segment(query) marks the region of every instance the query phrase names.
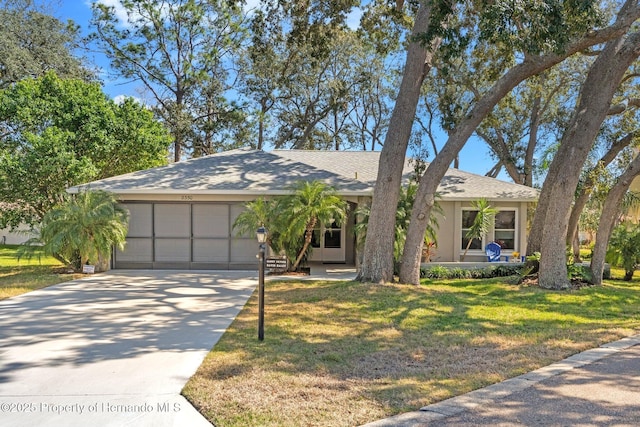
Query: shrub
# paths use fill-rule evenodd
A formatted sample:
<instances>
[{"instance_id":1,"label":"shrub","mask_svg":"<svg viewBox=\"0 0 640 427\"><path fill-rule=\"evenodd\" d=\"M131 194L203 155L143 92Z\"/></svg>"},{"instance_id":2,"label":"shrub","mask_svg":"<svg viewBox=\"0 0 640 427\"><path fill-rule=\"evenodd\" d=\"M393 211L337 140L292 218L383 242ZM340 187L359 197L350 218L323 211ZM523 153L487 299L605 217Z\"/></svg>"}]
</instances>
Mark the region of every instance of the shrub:
<instances>
[{"instance_id":1,"label":"shrub","mask_svg":"<svg viewBox=\"0 0 640 427\"><path fill-rule=\"evenodd\" d=\"M567 265L568 273L570 279L576 279L590 283L593 283L593 278L591 270L589 266L578 264L571 264Z\"/></svg>"},{"instance_id":2,"label":"shrub","mask_svg":"<svg viewBox=\"0 0 640 427\"><path fill-rule=\"evenodd\" d=\"M483 279L497 277L504 277L508 276L519 275L520 273L521 266L517 264L511 265L499 265L482 268L469 269L465 269L458 267L448 268L441 265L437 265L430 267L421 268L421 277L429 279Z\"/></svg>"},{"instance_id":3,"label":"shrub","mask_svg":"<svg viewBox=\"0 0 640 427\"><path fill-rule=\"evenodd\" d=\"M503 277L516 275L520 275L522 270L521 266L517 264L511 265L498 265L495 267L493 267L493 273L492 277Z\"/></svg>"},{"instance_id":4,"label":"shrub","mask_svg":"<svg viewBox=\"0 0 640 427\"><path fill-rule=\"evenodd\" d=\"M446 267L438 265L435 266L421 269L421 277L425 278L434 279L442 279L448 277L449 271Z\"/></svg>"},{"instance_id":5,"label":"shrub","mask_svg":"<svg viewBox=\"0 0 640 427\"><path fill-rule=\"evenodd\" d=\"M632 279L634 271L640 263L640 229L637 225L625 224L623 223L615 228L611 236L605 260L615 266L621 267L625 269L625 273L624 280L628 281Z\"/></svg>"},{"instance_id":6,"label":"shrub","mask_svg":"<svg viewBox=\"0 0 640 427\"><path fill-rule=\"evenodd\" d=\"M452 279L461 279L470 278L471 276L470 271L466 269L464 269L457 267L453 267L449 272L449 278Z\"/></svg>"}]
</instances>

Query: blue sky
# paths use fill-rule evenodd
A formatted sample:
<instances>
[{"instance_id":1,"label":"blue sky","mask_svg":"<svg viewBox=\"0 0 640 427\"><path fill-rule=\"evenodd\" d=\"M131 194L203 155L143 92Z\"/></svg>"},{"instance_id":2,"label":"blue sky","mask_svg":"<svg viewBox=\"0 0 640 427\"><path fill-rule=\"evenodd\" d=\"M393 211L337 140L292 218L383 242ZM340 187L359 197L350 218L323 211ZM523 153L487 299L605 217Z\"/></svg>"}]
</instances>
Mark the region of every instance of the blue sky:
<instances>
[{"instance_id":1,"label":"blue sky","mask_svg":"<svg viewBox=\"0 0 640 427\"><path fill-rule=\"evenodd\" d=\"M465 146L460 154L460 169L470 172L484 175L494 164L489 153L488 147L482 142L476 139L471 139ZM60 0L60 6L53 12L58 18L64 21L71 19L80 26L83 32L89 32L89 22L91 15L90 7L91 1L87 0ZM102 77L104 85L105 92L113 98L121 95L138 96L136 89L137 85L110 79L106 72L108 68L108 64L105 60L98 52L88 54L88 59L103 69ZM102 4L117 5L118 0L102 0ZM444 136L437 143L441 146L446 142ZM499 179L509 180L506 174L502 173ZM357 19L357 15L352 18Z\"/></svg>"}]
</instances>

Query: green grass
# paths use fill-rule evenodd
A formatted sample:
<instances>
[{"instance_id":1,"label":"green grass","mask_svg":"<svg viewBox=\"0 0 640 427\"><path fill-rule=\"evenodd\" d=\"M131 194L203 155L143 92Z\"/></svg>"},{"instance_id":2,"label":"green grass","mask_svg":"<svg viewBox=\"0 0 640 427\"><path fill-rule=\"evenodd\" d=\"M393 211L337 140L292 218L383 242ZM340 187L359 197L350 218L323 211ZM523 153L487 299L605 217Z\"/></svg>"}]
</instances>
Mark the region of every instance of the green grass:
<instances>
[{"instance_id":1,"label":"green grass","mask_svg":"<svg viewBox=\"0 0 640 427\"><path fill-rule=\"evenodd\" d=\"M554 292L516 285L514 279L424 280L422 286L361 284L356 282L271 282L267 284L265 342L257 341L257 302L255 294L185 387L182 393L216 426L352 426L410 410L533 370L581 351L632 334L640 328L640 283L611 280L605 286L562 292Z\"/></svg>"},{"instance_id":2,"label":"green grass","mask_svg":"<svg viewBox=\"0 0 640 427\"><path fill-rule=\"evenodd\" d=\"M0 245L0 300L66 281L71 280L75 276L72 274L59 274L62 265L58 261L51 257L41 256L32 258L31 260L23 259L18 260L16 257L17 246L13 245Z\"/></svg>"}]
</instances>

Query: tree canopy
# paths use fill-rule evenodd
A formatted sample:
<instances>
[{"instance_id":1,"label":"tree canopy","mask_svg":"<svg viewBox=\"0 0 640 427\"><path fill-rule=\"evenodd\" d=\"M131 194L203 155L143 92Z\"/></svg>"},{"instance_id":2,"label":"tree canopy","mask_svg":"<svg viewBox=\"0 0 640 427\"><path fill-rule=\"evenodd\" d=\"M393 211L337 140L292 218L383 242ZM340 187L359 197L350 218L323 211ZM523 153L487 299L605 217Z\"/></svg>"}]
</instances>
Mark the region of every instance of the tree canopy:
<instances>
[{"instance_id":1,"label":"tree canopy","mask_svg":"<svg viewBox=\"0 0 640 427\"><path fill-rule=\"evenodd\" d=\"M93 79L93 74L87 67L84 60L73 53L78 44L80 39L78 26L70 21L65 23L39 9L32 0L0 0L0 90L27 77L40 77L49 71L54 71L61 77L77 78L88 80Z\"/></svg>"},{"instance_id":2,"label":"tree canopy","mask_svg":"<svg viewBox=\"0 0 640 427\"><path fill-rule=\"evenodd\" d=\"M120 22L114 7L99 2L93 3L93 38L110 60L114 71L123 77L140 82L152 96L156 113L170 130L174 141L173 147L174 161L180 161L185 156L197 156L209 154L248 142L244 133L245 116L242 110L231 101L229 94L234 78L230 73L245 33L239 4L225 1L179 0L165 1L161 4L153 0L127 0L120 3L127 13L126 22Z\"/></svg>"},{"instance_id":3,"label":"tree canopy","mask_svg":"<svg viewBox=\"0 0 640 427\"><path fill-rule=\"evenodd\" d=\"M17 226L21 223L33 224L39 221L49 209L62 202L67 187L111 176L165 164L169 139L168 133L147 108L130 99L118 105L103 93L99 84L72 79L63 80L51 72L38 79L25 79L0 92L0 198L5 204L0 216L0 227Z\"/></svg>"}]
</instances>

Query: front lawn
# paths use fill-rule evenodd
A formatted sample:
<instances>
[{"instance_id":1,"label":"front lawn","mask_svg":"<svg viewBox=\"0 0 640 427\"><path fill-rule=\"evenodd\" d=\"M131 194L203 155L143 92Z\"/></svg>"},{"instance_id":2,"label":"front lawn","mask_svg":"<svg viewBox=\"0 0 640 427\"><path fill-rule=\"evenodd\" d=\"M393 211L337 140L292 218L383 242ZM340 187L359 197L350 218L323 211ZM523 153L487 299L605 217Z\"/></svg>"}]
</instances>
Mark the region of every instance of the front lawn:
<instances>
[{"instance_id":1,"label":"front lawn","mask_svg":"<svg viewBox=\"0 0 640 427\"><path fill-rule=\"evenodd\" d=\"M183 390L183 394L216 426L353 426L407 411L533 370L576 353L632 334L640 329L640 282L607 281L605 286L562 292L555 292L517 285L515 278L477 280L425 280L421 286L363 284L355 282L268 282L266 289L265 341L257 341L257 295L252 298Z\"/></svg>"},{"instance_id":2,"label":"front lawn","mask_svg":"<svg viewBox=\"0 0 640 427\"><path fill-rule=\"evenodd\" d=\"M17 246L13 245L0 245L0 300L66 281L70 280L74 278L74 274L59 274L63 265L53 258L43 256L39 257L35 257L30 260L22 259L18 260L16 257Z\"/></svg>"}]
</instances>

